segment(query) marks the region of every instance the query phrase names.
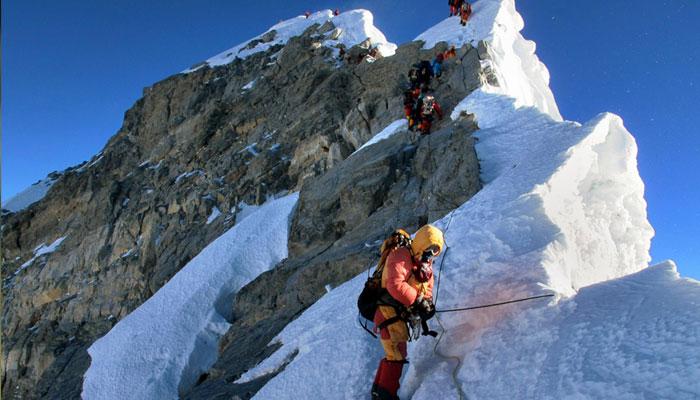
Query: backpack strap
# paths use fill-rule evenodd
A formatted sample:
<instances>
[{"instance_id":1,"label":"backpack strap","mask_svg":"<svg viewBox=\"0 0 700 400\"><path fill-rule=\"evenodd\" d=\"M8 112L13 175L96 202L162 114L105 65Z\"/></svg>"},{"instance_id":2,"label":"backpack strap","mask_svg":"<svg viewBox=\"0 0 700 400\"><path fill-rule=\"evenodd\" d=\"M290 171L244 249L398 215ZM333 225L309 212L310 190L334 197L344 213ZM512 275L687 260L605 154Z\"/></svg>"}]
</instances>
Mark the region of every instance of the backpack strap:
<instances>
[{"instance_id":1,"label":"backpack strap","mask_svg":"<svg viewBox=\"0 0 700 400\"><path fill-rule=\"evenodd\" d=\"M382 289L382 293L378 301L378 305L381 305L393 307L396 313L396 315L384 321L376 326L375 329L378 331L390 325L398 322L402 322L406 323L407 321L405 317L407 308L401 303L392 297L386 289Z\"/></svg>"},{"instance_id":2,"label":"backpack strap","mask_svg":"<svg viewBox=\"0 0 700 400\"><path fill-rule=\"evenodd\" d=\"M397 315L386 320L376 326L375 329L378 331L385 328L390 325L399 322L407 322L401 318L401 317Z\"/></svg>"}]
</instances>

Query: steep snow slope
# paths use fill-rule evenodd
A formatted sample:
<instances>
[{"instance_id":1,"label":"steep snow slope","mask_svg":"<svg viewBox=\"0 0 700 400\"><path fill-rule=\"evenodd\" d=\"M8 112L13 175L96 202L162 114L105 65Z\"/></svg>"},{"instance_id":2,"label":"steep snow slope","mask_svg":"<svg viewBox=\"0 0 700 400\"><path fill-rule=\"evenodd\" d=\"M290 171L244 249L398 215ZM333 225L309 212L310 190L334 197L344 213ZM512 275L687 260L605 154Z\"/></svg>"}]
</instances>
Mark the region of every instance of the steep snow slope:
<instances>
[{"instance_id":1,"label":"steep snow slope","mask_svg":"<svg viewBox=\"0 0 700 400\"><path fill-rule=\"evenodd\" d=\"M266 203L210 244L184 267L164 286L146 302L122 320L106 335L90 347L91 364L85 376L82 397L88 399L178 399L178 386L190 387L200 374L208 369L216 359L219 339L229 328L225 318L231 307L231 300L236 291L260 274L287 257L287 246L289 219L298 199L298 192Z\"/></svg>"},{"instance_id":2,"label":"steep snow slope","mask_svg":"<svg viewBox=\"0 0 700 400\"><path fill-rule=\"evenodd\" d=\"M337 30L326 37L323 45L330 47L335 47L341 44L348 48L369 39L372 46L377 46L382 56L390 56L394 54L397 46L387 41L383 33L373 25L373 16L368 10L353 10L334 16L332 10L325 10L314 13L308 17L300 16L278 23L262 34L250 41L240 44L217 55L205 61L210 67L227 64L238 58L245 58L253 54L264 51L276 45L284 44L292 37L301 35L306 29L315 24L322 25L329 21L333 23ZM203 66L182 71L186 73L194 71Z\"/></svg>"},{"instance_id":3,"label":"steep snow slope","mask_svg":"<svg viewBox=\"0 0 700 400\"><path fill-rule=\"evenodd\" d=\"M513 97L516 101L516 106L534 106L556 120L562 120L553 95L549 87L549 72L535 54L536 43L524 39L520 33L524 26L523 20L515 8L514 0L481 0L474 3L472 15L466 27L459 26L459 17L447 18L414 39L425 41L424 48L431 48L442 41L460 48L466 42L477 48L479 41L486 41L490 60L483 61L483 66L492 70L498 79L498 86L487 86L491 92Z\"/></svg>"}]
</instances>

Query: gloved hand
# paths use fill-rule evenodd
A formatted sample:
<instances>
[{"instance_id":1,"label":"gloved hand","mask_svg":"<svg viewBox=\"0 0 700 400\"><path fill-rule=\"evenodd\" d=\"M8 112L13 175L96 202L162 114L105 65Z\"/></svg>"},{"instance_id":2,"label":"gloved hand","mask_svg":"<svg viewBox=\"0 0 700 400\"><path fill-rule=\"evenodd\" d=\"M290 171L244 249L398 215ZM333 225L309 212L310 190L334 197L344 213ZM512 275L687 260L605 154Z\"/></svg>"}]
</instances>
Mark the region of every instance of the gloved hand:
<instances>
[{"instance_id":1,"label":"gloved hand","mask_svg":"<svg viewBox=\"0 0 700 400\"><path fill-rule=\"evenodd\" d=\"M425 298L420 294L412 306L413 310L417 312L421 319L426 320L426 321L432 318L435 314L435 308L433 303L431 299Z\"/></svg>"}]
</instances>

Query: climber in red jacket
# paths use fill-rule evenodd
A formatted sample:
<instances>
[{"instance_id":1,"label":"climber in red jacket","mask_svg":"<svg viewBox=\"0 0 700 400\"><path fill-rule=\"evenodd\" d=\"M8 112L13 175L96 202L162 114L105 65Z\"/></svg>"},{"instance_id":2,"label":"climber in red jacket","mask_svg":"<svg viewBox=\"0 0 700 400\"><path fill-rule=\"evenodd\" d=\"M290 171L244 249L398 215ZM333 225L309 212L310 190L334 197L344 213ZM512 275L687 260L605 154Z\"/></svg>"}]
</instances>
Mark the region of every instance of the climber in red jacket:
<instances>
[{"instance_id":1,"label":"climber in red jacket","mask_svg":"<svg viewBox=\"0 0 700 400\"><path fill-rule=\"evenodd\" d=\"M465 0L448 0L448 3L450 7L450 16L457 16L461 7L462 3Z\"/></svg>"},{"instance_id":2,"label":"climber in red jacket","mask_svg":"<svg viewBox=\"0 0 700 400\"><path fill-rule=\"evenodd\" d=\"M417 122L418 117L417 112L415 108L416 102L420 95L420 91L419 87L414 89L409 89L404 92L404 109L405 115L408 121L408 125L409 129L413 130L418 121Z\"/></svg>"},{"instance_id":3,"label":"climber in red jacket","mask_svg":"<svg viewBox=\"0 0 700 400\"><path fill-rule=\"evenodd\" d=\"M460 8L460 23L462 26L466 26L466 24L472 12L471 4L468 1L464 0Z\"/></svg>"}]
</instances>

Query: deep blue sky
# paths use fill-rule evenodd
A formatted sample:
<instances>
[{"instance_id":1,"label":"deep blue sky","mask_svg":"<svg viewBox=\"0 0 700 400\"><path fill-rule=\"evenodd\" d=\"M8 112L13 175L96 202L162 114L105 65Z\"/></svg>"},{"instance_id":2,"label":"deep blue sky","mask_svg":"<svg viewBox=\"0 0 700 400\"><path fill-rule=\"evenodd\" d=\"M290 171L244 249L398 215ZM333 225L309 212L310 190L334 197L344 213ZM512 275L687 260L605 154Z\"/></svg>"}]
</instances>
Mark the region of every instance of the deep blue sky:
<instances>
[{"instance_id":1,"label":"deep blue sky","mask_svg":"<svg viewBox=\"0 0 700 400\"><path fill-rule=\"evenodd\" d=\"M263 32L274 23L309 10L367 8L375 14L375 24L395 43L404 43L447 16L446 0L401 1L369 0L340 1L314 0L244 2L240 1L148 0L61 1L7 0L2 2L2 196L6 199L51 172L79 163L97 153L121 125L123 113L141 96L142 88ZM645 182L649 217L657 233L651 245L654 262L669 258L676 260L682 275L700 279L700 139L698 135L700 94L700 2L679 0L655 1L596 0L592 1L516 0L517 7L525 21L524 37L536 41L538 55L551 71L551 86L564 118L583 122L606 110L620 115L639 143L639 169Z\"/></svg>"}]
</instances>

